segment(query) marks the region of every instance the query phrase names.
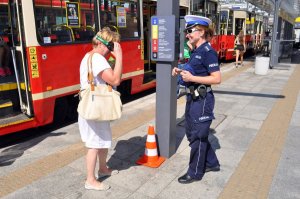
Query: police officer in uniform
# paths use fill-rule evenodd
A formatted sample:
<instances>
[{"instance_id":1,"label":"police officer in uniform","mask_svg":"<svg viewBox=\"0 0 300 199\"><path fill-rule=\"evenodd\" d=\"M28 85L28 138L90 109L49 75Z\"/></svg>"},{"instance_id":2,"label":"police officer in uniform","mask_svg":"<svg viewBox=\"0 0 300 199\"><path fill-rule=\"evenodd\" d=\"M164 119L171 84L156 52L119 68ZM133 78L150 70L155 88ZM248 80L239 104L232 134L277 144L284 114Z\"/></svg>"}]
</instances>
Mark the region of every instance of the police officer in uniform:
<instances>
[{"instance_id":1,"label":"police officer in uniform","mask_svg":"<svg viewBox=\"0 0 300 199\"><path fill-rule=\"evenodd\" d=\"M211 20L205 17L190 15L185 16L186 24L186 36L195 49L192 51L191 56L187 64L188 69L181 69L174 67L172 71L172 76L179 75L187 88L187 99L185 112L186 128L186 135L191 148L189 166L187 172L178 179L179 183L186 184L201 180L205 173L209 171L220 171L220 165L215 153L210 144L208 138L211 123L214 118L213 110L215 101L211 86L213 84L219 84L221 81L221 77L217 54L207 41Z\"/></svg>"}]
</instances>

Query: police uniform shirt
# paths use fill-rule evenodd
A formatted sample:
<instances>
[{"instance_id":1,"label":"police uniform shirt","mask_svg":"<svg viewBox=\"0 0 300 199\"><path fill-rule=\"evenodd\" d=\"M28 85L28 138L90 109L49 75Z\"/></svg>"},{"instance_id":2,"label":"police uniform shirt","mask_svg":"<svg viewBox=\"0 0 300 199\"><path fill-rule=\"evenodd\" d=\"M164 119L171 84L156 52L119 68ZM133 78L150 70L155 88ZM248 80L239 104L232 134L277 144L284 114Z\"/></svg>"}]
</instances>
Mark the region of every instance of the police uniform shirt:
<instances>
[{"instance_id":1,"label":"police uniform shirt","mask_svg":"<svg viewBox=\"0 0 300 199\"><path fill-rule=\"evenodd\" d=\"M209 76L210 73L215 72L220 70L218 61L218 57L216 51L210 46L208 42L205 42L205 43L201 45L196 49L194 49L188 62L188 63L193 69L195 75L198 76Z\"/></svg>"}]
</instances>

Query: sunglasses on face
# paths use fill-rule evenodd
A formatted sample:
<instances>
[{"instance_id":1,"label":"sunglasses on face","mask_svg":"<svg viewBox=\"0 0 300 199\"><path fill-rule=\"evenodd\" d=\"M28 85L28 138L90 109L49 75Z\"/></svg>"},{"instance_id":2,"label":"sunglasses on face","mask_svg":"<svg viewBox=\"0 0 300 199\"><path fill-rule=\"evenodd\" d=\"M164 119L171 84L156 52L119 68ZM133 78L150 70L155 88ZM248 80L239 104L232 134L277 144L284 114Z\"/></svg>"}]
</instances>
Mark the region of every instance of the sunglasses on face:
<instances>
[{"instance_id":1,"label":"sunglasses on face","mask_svg":"<svg viewBox=\"0 0 300 199\"><path fill-rule=\"evenodd\" d=\"M113 42L109 42L105 40L99 36L97 34L96 39L99 40L101 42L107 47L109 51L113 51L114 49L114 43Z\"/></svg>"},{"instance_id":2,"label":"sunglasses on face","mask_svg":"<svg viewBox=\"0 0 300 199\"><path fill-rule=\"evenodd\" d=\"M190 34L196 31L200 31L198 29L194 28L190 29L185 30L186 34Z\"/></svg>"},{"instance_id":3,"label":"sunglasses on face","mask_svg":"<svg viewBox=\"0 0 300 199\"><path fill-rule=\"evenodd\" d=\"M192 28L193 29L189 29L185 30L186 34L190 34L196 31L204 31L204 29L200 29Z\"/></svg>"}]
</instances>

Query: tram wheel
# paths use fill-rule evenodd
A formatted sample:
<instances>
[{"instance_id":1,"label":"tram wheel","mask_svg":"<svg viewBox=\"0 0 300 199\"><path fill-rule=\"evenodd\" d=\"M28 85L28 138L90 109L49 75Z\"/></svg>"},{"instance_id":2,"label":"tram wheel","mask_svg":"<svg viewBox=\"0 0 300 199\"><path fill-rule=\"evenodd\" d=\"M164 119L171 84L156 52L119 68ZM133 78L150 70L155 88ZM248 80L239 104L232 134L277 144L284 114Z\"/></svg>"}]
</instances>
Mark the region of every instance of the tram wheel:
<instances>
[{"instance_id":1,"label":"tram wheel","mask_svg":"<svg viewBox=\"0 0 300 199\"><path fill-rule=\"evenodd\" d=\"M53 123L56 125L60 125L64 123L67 115L68 109L68 102L66 98L58 98L60 99L56 99L55 103L54 116Z\"/></svg>"},{"instance_id":2,"label":"tram wheel","mask_svg":"<svg viewBox=\"0 0 300 199\"><path fill-rule=\"evenodd\" d=\"M118 90L121 94L121 97L126 97L131 95L131 80L127 80L123 82L121 82L121 83L117 88L117 92Z\"/></svg>"},{"instance_id":3,"label":"tram wheel","mask_svg":"<svg viewBox=\"0 0 300 199\"><path fill-rule=\"evenodd\" d=\"M72 121L78 118L78 114L77 109L79 101L79 97L69 96L67 102L68 100L68 107L67 116L66 114L67 119Z\"/></svg>"}]
</instances>

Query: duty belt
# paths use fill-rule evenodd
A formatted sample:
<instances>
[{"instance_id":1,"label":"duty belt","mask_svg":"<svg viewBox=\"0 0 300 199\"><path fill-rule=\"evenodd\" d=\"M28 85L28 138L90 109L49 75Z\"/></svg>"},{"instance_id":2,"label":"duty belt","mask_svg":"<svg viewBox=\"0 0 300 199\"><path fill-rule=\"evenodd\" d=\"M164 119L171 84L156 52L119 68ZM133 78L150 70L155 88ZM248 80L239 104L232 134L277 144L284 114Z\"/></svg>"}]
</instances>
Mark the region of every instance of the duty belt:
<instances>
[{"instance_id":1,"label":"duty belt","mask_svg":"<svg viewBox=\"0 0 300 199\"><path fill-rule=\"evenodd\" d=\"M177 95L177 98L179 98L184 95L188 94L192 94L191 95L194 100L200 97L202 99L206 97L206 93L212 91L211 86L203 85L203 84L201 85L197 84L199 85L194 85L187 87L179 87L179 91Z\"/></svg>"},{"instance_id":2,"label":"duty belt","mask_svg":"<svg viewBox=\"0 0 300 199\"><path fill-rule=\"evenodd\" d=\"M186 87L187 93L192 94L193 92L198 93L197 95L196 93L197 97L199 94L200 89L201 90L205 90L207 92L213 91L212 90L210 85L206 85L202 84L200 85L191 85L193 86Z\"/></svg>"}]
</instances>

